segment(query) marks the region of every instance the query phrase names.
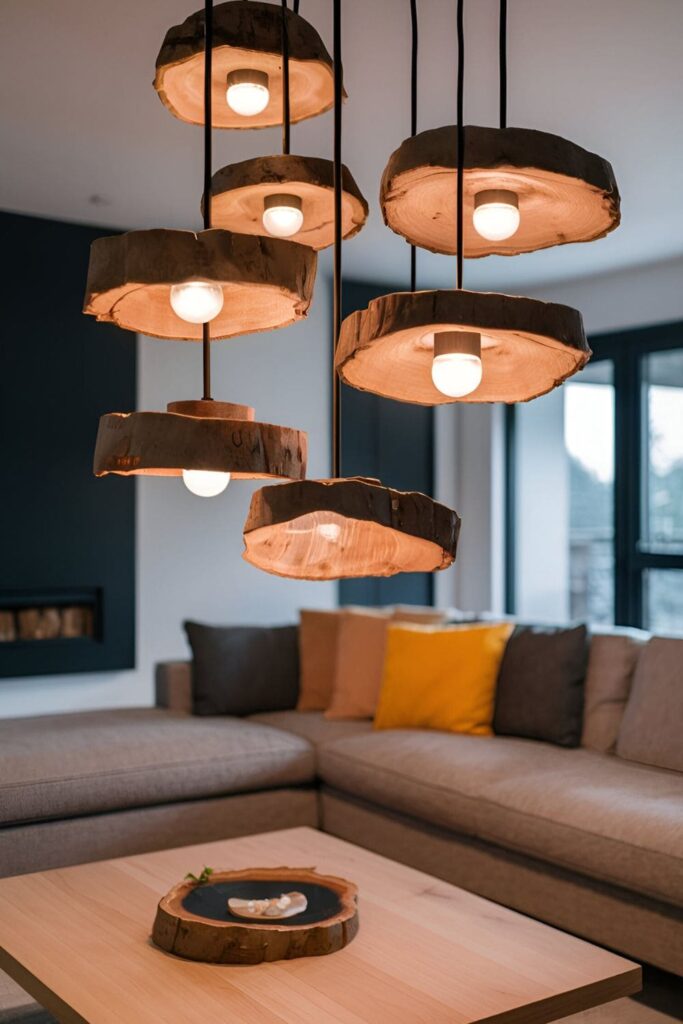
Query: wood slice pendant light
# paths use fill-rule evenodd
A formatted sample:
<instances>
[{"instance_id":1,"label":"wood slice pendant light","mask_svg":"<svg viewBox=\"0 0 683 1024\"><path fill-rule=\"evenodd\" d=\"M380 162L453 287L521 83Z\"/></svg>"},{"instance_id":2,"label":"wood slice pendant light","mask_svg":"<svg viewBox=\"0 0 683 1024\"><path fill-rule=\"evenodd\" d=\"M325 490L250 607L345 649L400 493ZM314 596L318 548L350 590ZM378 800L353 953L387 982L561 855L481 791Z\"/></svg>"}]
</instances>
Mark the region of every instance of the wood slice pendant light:
<instances>
[{"instance_id":1,"label":"wood slice pendant light","mask_svg":"<svg viewBox=\"0 0 683 1024\"><path fill-rule=\"evenodd\" d=\"M437 253L456 253L456 202L458 173L464 177L462 246L467 259L495 255L516 255L566 243L594 241L610 232L620 224L620 197L611 165L604 159L563 138L540 131L507 127L507 0L500 0L499 49L500 127L467 126L466 154L461 155L461 125L437 128L417 134L415 130L390 157L382 177L380 201L385 223L412 244Z\"/></svg>"},{"instance_id":2,"label":"wood slice pendant light","mask_svg":"<svg viewBox=\"0 0 683 1024\"><path fill-rule=\"evenodd\" d=\"M620 198L612 167L606 160L556 135L528 129L467 126L464 171L464 253L467 258L527 253L561 244L593 241L611 232L620 223ZM411 244L440 254L454 254L458 156L456 125L426 131L406 140L391 156L382 177L380 201L385 224ZM481 199L510 205L518 210L518 226L510 236L502 239L484 237L475 227Z\"/></svg>"},{"instance_id":3,"label":"wood slice pendant light","mask_svg":"<svg viewBox=\"0 0 683 1024\"><path fill-rule=\"evenodd\" d=\"M214 224L232 231L263 236L271 233L263 222L268 203L276 210L284 208L286 219L288 211L294 208L300 210L301 218L284 220L283 227L287 231L291 220L293 230L285 237L318 251L333 244L334 232L333 164L328 159L285 154L259 157L223 167L214 175L212 183ZM348 169L343 166L342 225L343 238L349 239L360 231L368 216L368 205Z\"/></svg>"},{"instance_id":4,"label":"wood slice pendant light","mask_svg":"<svg viewBox=\"0 0 683 1024\"><path fill-rule=\"evenodd\" d=\"M455 560L460 523L458 514L425 495L413 492L400 492L384 486L377 480L341 477L340 378L334 372L332 392L332 478L263 488L254 493L244 529L245 559L256 567L276 575L299 579L324 580L371 576L389 576L399 572L434 571L447 568ZM335 92L334 175L334 312L333 349L337 346L341 325L342 189L341 134L341 0L333 0Z\"/></svg>"},{"instance_id":5,"label":"wood slice pendant light","mask_svg":"<svg viewBox=\"0 0 683 1024\"><path fill-rule=\"evenodd\" d=\"M193 322L179 314L175 295L187 285L214 288L219 311L212 318L212 338L220 339L284 327L306 316L312 297L316 271L316 256L308 247L278 238L259 239L253 236L211 228L199 232L165 229L137 230L96 239L92 245L83 311L101 320L144 335L173 340L202 340L202 322Z\"/></svg>"},{"instance_id":6,"label":"wood slice pendant light","mask_svg":"<svg viewBox=\"0 0 683 1024\"><path fill-rule=\"evenodd\" d=\"M382 296L344 320L335 361L341 378L351 386L400 401L436 406L457 401L511 403L533 399L550 391L584 366L591 354L585 335L581 314L571 307L501 294L463 290L465 215L466 165L477 166L477 157L468 157L470 130L464 127L464 41L463 0L458 0L458 119L455 131L456 173L447 177L455 192L451 202L455 213L455 251L457 255L457 286L455 290L415 291L415 247L411 248L411 291ZM413 107L411 144L421 137L416 135L416 25L415 0L410 0L413 13ZM433 207L415 213L426 233L435 222ZM501 4L501 84L505 81L504 38L505 0ZM504 193L489 194L492 201L517 209ZM506 90L501 85L501 124L505 123Z\"/></svg>"},{"instance_id":7,"label":"wood slice pendant light","mask_svg":"<svg viewBox=\"0 0 683 1024\"><path fill-rule=\"evenodd\" d=\"M87 311L131 329L166 337L198 337L202 339L203 399L171 402L165 412L109 413L100 418L94 458L95 476L122 475L182 476L189 490L204 497L221 494L231 479L270 478L305 479L308 436L297 429L255 422L252 407L213 400L211 393L211 343L213 330L226 331L229 320L221 319L221 303L241 325L230 334L262 329L264 325L250 327L254 300L234 290L235 278L262 277L265 258L280 258L279 282L297 279L309 302L313 275L308 273L312 256L314 273L315 256L303 246L212 230L209 186L211 177L212 0L207 0L202 24L206 32L204 148L204 187L209 197L204 208L204 231L198 233L174 231L134 232L101 241L107 246L95 249L87 282L91 306ZM176 335L168 314L170 285L192 282L196 275L202 286L197 294L181 292L176 303L181 312L204 315L191 336L183 319L183 334ZM219 281L225 292L226 259L231 267L231 290L223 303L221 290L210 289ZM151 235L158 244L158 261L148 262ZM253 251L253 266L246 257ZM208 297L201 289L208 285Z\"/></svg>"},{"instance_id":8,"label":"wood slice pendant light","mask_svg":"<svg viewBox=\"0 0 683 1024\"><path fill-rule=\"evenodd\" d=\"M213 219L216 226L241 233L286 238L318 250L331 246L334 240L334 162L325 159L291 154L290 145L291 104L290 53L289 27L291 14L288 10L287 0L281 0L282 110L282 154L255 158L226 166L217 171L212 180L212 201ZM367 218L368 206L349 170L342 166L342 236L349 239L361 229Z\"/></svg>"},{"instance_id":9,"label":"wood slice pendant light","mask_svg":"<svg viewBox=\"0 0 683 1024\"><path fill-rule=\"evenodd\" d=\"M216 6L214 16L214 53L213 114L215 127L235 129L265 128L281 124L283 84L280 15L277 5L256 0L231 0ZM167 32L157 59L154 86L166 107L180 120L202 125L204 117L202 86L204 71L204 11L198 11ZM297 13L290 11L286 14L290 53L291 121L298 122L325 112L333 105L333 78L331 58L316 30Z\"/></svg>"}]
</instances>

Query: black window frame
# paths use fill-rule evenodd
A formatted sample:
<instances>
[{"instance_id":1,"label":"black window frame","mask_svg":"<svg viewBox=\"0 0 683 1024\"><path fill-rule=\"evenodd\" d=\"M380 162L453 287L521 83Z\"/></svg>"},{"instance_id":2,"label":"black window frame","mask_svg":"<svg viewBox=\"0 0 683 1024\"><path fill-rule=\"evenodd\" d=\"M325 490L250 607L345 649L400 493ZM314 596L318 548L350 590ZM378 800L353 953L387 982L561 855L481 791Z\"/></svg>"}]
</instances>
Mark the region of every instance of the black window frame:
<instances>
[{"instance_id":1,"label":"black window frame","mask_svg":"<svg viewBox=\"0 0 683 1024\"><path fill-rule=\"evenodd\" d=\"M611 360L614 368L615 422L614 542L615 564L614 591L615 595L614 622L618 625L646 628L644 600L644 575L650 569L683 569L683 554L667 554L649 550L641 537L646 460L647 428L644 397L643 358L649 354L683 348L683 321L674 321L638 328L619 330L591 336L589 340L593 353L592 361ZM505 427L505 605L507 614L515 614L517 569L515 561L516 511L515 432L516 406L506 406Z\"/></svg>"}]
</instances>

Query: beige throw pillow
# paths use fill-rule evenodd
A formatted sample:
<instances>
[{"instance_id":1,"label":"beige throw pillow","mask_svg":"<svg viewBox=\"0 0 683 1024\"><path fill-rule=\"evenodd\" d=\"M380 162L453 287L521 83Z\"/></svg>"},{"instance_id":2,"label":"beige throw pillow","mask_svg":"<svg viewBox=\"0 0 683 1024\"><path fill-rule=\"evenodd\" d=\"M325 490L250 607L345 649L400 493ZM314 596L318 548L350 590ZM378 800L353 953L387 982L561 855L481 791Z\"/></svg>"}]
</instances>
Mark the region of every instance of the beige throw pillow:
<instances>
[{"instance_id":1,"label":"beige throw pillow","mask_svg":"<svg viewBox=\"0 0 683 1024\"><path fill-rule=\"evenodd\" d=\"M629 695L637 662L648 636L644 631L624 628L616 628L608 634L594 633L591 639L587 673L585 681L584 716L581 746L603 753L613 753L616 746L619 729Z\"/></svg>"},{"instance_id":2,"label":"beige throw pillow","mask_svg":"<svg viewBox=\"0 0 683 1024\"><path fill-rule=\"evenodd\" d=\"M683 639L652 637L644 648L638 660L632 688L620 727L616 754L622 758L683 773Z\"/></svg>"},{"instance_id":3,"label":"beige throw pillow","mask_svg":"<svg viewBox=\"0 0 683 1024\"><path fill-rule=\"evenodd\" d=\"M335 673L338 629L342 614L337 611L302 610L300 614L299 637L300 677L300 685L297 711L323 711L327 709L331 699Z\"/></svg>"},{"instance_id":4,"label":"beige throw pillow","mask_svg":"<svg viewBox=\"0 0 683 1024\"><path fill-rule=\"evenodd\" d=\"M345 610L340 617L337 639L337 654L331 700L325 716L331 719L368 719L374 716L381 686L388 624L391 620L391 609L374 611L368 610L361 612Z\"/></svg>"}]
</instances>

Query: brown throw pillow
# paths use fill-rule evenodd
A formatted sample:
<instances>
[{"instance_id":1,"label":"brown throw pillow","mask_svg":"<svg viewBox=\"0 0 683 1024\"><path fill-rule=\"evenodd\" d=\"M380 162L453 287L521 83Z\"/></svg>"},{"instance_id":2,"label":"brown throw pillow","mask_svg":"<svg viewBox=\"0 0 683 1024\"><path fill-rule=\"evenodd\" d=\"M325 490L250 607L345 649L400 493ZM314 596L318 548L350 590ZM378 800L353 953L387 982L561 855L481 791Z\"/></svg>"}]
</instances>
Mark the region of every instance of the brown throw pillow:
<instances>
[{"instance_id":1,"label":"brown throw pillow","mask_svg":"<svg viewBox=\"0 0 683 1024\"><path fill-rule=\"evenodd\" d=\"M603 753L613 753L616 746L619 729L629 695L637 662L648 636L644 631L624 628L615 628L613 632L593 635L591 639L587 673L585 683L585 705L581 746Z\"/></svg>"},{"instance_id":2,"label":"brown throw pillow","mask_svg":"<svg viewBox=\"0 0 683 1024\"><path fill-rule=\"evenodd\" d=\"M365 719L374 717L381 687L388 625L391 620L390 609L373 611L369 609L362 612L344 610L339 621L336 664L331 700L325 716L331 719Z\"/></svg>"},{"instance_id":3,"label":"brown throw pillow","mask_svg":"<svg viewBox=\"0 0 683 1024\"><path fill-rule=\"evenodd\" d=\"M300 671L300 684L297 711L325 711L329 705L331 698L335 672L337 648L337 636L342 613L338 611L302 610L300 614L299 637Z\"/></svg>"},{"instance_id":4,"label":"brown throw pillow","mask_svg":"<svg viewBox=\"0 0 683 1024\"><path fill-rule=\"evenodd\" d=\"M494 733L541 740L567 747L578 746L581 738L584 688L588 654L588 633L585 624L572 628L518 626L508 641L499 672L493 725Z\"/></svg>"},{"instance_id":5,"label":"brown throw pillow","mask_svg":"<svg viewBox=\"0 0 683 1024\"><path fill-rule=\"evenodd\" d=\"M632 689L621 724L617 745L617 755L622 758L676 771L683 772L683 639L652 637L642 651L636 669Z\"/></svg>"}]
</instances>

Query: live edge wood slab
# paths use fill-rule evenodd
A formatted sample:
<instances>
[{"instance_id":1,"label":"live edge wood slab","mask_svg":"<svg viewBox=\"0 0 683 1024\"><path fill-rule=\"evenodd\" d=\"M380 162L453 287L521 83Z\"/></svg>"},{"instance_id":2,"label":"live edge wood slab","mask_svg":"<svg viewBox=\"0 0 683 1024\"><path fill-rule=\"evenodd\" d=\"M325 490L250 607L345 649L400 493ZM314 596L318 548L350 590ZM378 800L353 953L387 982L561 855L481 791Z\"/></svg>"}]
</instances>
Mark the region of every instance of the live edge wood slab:
<instances>
[{"instance_id":1,"label":"live edge wood slab","mask_svg":"<svg viewBox=\"0 0 683 1024\"><path fill-rule=\"evenodd\" d=\"M279 125L282 119L282 33L280 4L252 1L233 0L215 5L213 15L213 127L251 129ZM204 74L204 11L200 10L167 32L157 59L154 86L165 106L179 119L196 124L204 124L203 78ZM333 106L333 69L332 60L315 28L297 13L287 10L290 84L290 118L294 123L324 112ZM229 107L226 100L226 83L229 72L256 68L269 76L269 102L261 113L251 117L240 116Z\"/></svg>"},{"instance_id":2,"label":"live edge wood slab","mask_svg":"<svg viewBox=\"0 0 683 1024\"><path fill-rule=\"evenodd\" d=\"M548 392L584 366L591 355L580 313L572 307L514 296L464 290L439 290L431 291L391 293L371 301L366 309L355 312L343 321L335 363L341 379L350 386L399 401L425 405L437 405L458 402L517 402L530 400ZM456 400L444 395L434 386L431 375L435 332L470 331L481 333L482 383L470 394Z\"/></svg>"},{"instance_id":3,"label":"live edge wood slab","mask_svg":"<svg viewBox=\"0 0 683 1024\"><path fill-rule=\"evenodd\" d=\"M215 226L247 234L267 235L262 219L265 197L282 192L301 198L304 220L301 230L289 239L317 250L330 246L334 240L333 162L322 158L283 154L256 158L225 166L215 173L212 180L212 221ZM368 205L349 170L342 166L342 232L345 239L351 238L362 228L368 216Z\"/></svg>"},{"instance_id":4,"label":"live edge wood slab","mask_svg":"<svg viewBox=\"0 0 683 1024\"><path fill-rule=\"evenodd\" d=\"M187 908L187 900L199 887L196 882L185 881L173 887L158 905L152 936L157 946L179 957L208 963L257 964L262 962L326 955L344 948L358 932L357 886L337 876L321 875L309 868L256 868L236 871L214 872L205 888L213 888L218 899L227 898L231 887L238 884L246 896L249 883L275 883L272 895L303 889L328 893L335 912L312 923L299 923L296 917L279 921L258 921L236 920L228 913L225 920L217 920L195 914ZM321 916L307 912L310 917Z\"/></svg>"},{"instance_id":5,"label":"live edge wood slab","mask_svg":"<svg viewBox=\"0 0 683 1024\"><path fill-rule=\"evenodd\" d=\"M515 255L561 244L596 240L616 228L620 221L620 196L610 162L558 136L530 129L465 126L464 254L468 258L496 255ZM381 180L380 201L385 223L410 243L437 253L450 254L456 253L457 133L455 125L428 130L405 140L390 157ZM518 230L508 239L490 242L477 233L473 225L474 197L479 191L509 189L518 195L520 222Z\"/></svg>"},{"instance_id":6,"label":"live edge wood slab","mask_svg":"<svg viewBox=\"0 0 683 1024\"><path fill-rule=\"evenodd\" d=\"M0 879L0 967L64 1024L156 1024L180 1021L184 1024L413 1024L545 1024L639 991L640 967L630 961L431 876L311 828L298 828ZM209 864L237 871L252 863L275 868L282 864L314 864L321 873L348 877L358 886L361 926L355 940L336 954L244 967L184 961L162 951L150 941L150 931L160 897L190 869Z\"/></svg>"},{"instance_id":7,"label":"live edge wood slab","mask_svg":"<svg viewBox=\"0 0 683 1024\"><path fill-rule=\"evenodd\" d=\"M448 568L456 558L460 521L456 512L418 492L404 492L385 487L377 480L362 478L307 480L276 486L265 486L254 493L244 528L245 560L265 571L290 578L315 580L394 575L399 572L431 572Z\"/></svg>"},{"instance_id":8,"label":"live edge wood slab","mask_svg":"<svg viewBox=\"0 0 683 1024\"><path fill-rule=\"evenodd\" d=\"M309 247L287 240L211 229L198 232L169 229L149 229L98 238L92 243L83 311L101 320L141 334L165 339L202 341L202 324L190 324L177 316L169 303L172 285L193 280L203 280L220 284L224 294L223 309L210 323L211 339L220 339L283 327L306 316L312 297L318 257Z\"/></svg>"}]
</instances>

